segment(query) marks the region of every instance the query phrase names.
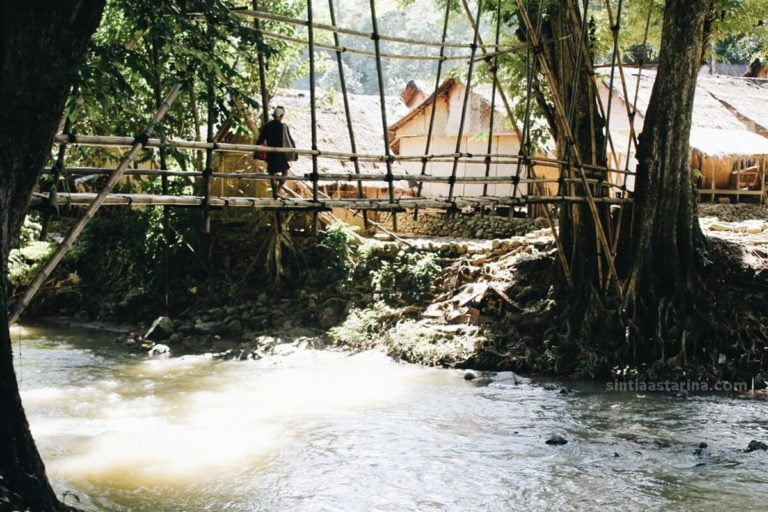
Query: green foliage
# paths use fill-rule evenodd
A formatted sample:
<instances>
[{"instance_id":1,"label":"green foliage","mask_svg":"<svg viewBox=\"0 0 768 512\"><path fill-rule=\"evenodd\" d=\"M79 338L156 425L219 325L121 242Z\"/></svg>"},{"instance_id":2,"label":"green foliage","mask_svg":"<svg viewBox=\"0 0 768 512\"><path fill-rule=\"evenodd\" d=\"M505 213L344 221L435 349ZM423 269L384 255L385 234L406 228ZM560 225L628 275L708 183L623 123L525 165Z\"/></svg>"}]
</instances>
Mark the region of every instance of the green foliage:
<instances>
[{"instance_id":1,"label":"green foliage","mask_svg":"<svg viewBox=\"0 0 768 512\"><path fill-rule=\"evenodd\" d=\"M358 248L355 241L349 235L349 227L339 223L335 223L327 228L323 233L319 247L324 250L323 264L318 273L321 281L330 281L330 282L348 279L355 266L355 260L358 254Z\"/></svg>"},{"instance_id":2,"label":"green foliage","mask_svg":"<svg viewBox=\"0 0 768 512\"><path fill-rule=\"evenodd\" d=\"M338 344L357 350L362 350L374 347L381 341L382 336L391 326L397 316L396 311L382 302L377 302L369 307L352 309L344 322L328 331L329 336ZM389 317L390 321L385 321Z\"/></svg>"},{"instance_id":3,"label":"green foliage","mask_svg":"<svg viewBox=\"0 0 768 512\"><path fill-rule=\"evenodd\" d=\"M356 279L361 279L367 281L376 297L380 299L395 302L409 302L420 301L430 296L433 289L433 282L441 272L441 268L434 253L426 252L413 252L402 250L393 255L385 249L392 246L382 247L376 244L367 244L361 251L360 258L355 269Z\"/></svg>"}]
</instances>

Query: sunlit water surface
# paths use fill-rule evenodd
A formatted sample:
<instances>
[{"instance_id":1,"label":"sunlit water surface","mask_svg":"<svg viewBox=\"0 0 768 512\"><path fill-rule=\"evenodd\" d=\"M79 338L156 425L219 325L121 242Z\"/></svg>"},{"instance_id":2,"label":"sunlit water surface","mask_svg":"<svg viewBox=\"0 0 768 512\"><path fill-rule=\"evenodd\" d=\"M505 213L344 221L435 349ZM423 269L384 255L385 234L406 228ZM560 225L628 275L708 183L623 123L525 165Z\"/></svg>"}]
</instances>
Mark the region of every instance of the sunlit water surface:
<instances>
[{"instance_id":1,"label":"sunlit water surface","mask_svg":"<svg viewBox=\"0 0 768 512\"><path fill-rule=\"evenodd\" d=\"M594 385L568 382L577 391L568 395L545 389L540 381L517 383L508 378L483 387L463 380L463 372L404 366L375 353L351 355L326 351L306 351L263 361L225 362L199 356L156 360L115 347L110 338L87 332L15 327L12 332L25 405L38 443L57 492L74 491L87 511L387 511L482 510L768 510L768 452L742 453L750 439L768 439L768 403L760 399L724 395L681 398L662 394L610 393ZM543 442L552 434L564 435L570 443L556 448ZM692 453L701 440L709 444L703 457Z\"/></svg>"}]
</instances>

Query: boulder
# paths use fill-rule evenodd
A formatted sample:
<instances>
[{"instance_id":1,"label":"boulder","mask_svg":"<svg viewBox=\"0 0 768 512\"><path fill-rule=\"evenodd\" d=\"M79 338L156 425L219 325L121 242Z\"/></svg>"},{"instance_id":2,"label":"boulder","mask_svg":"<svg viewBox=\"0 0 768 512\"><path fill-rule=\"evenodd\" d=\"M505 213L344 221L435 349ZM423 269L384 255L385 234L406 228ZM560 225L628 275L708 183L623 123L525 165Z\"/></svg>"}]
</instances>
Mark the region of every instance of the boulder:
<instances>
[{"instance_id":1,"label":"boulder","mask_svg":"<svg viewBox=\"0 0 768 512\"><path fill-rule=\"evenodd\" d=\"M202 322L196 322L194 326L194 330L199 333L209 335L221 334L224 330L224 325L222 322L214 321L204 321Z\"/></svg>"},{"instance_id":2,"label":"boulder","mask_svg":"<svg viewBox=\"0 0 768 512\"><path fill-rule=\"evenodd\" d=\"M168 316L161 316L156 318L144 336L144 339L156 341L169 339L174 332L174 323Z\"/></svg>"},{"instance_id":3,"label":"boulder","mask_svg":"<svg viewBox=\"0 0 768 512\"><path fill-rule=\"evenodd\" d=\"M768 445L762 442L755 440L751 440L744 452L748 453L759 450L765 451L768 450Z\"/></svg>"},{"instance_id":4,"label":"boulder","mask_svg":"<svg viewBox=\"0 0 768 512\"><path fill-rule=\"evenodd\" d=\"M554 435L547 439L545 444L558 446L559 445L563 445L567 444L568 441L563 437L559 435Z\"/></svg>"},{"instance_id":5,"label":"boulder","mask_svg":"<svg viewBox=\"0 0 768 512\"><path fill-rule=\"evenodd\" d=\"M166 356L170 355L170 349L167 345L161 344L155 344L148 352L149 357Z\"/></svg>"},{"instance_id":6,"label":"boulder","mask_svg":"<svg viewBox=\"0 0 768 512\"><path fill-rule=\"evenodd\" d=\"M235 336L240 335L243 331L243 326L240 320L235 318L227 322L224 326L223 334Z\"/></svg>"}]
</instances>

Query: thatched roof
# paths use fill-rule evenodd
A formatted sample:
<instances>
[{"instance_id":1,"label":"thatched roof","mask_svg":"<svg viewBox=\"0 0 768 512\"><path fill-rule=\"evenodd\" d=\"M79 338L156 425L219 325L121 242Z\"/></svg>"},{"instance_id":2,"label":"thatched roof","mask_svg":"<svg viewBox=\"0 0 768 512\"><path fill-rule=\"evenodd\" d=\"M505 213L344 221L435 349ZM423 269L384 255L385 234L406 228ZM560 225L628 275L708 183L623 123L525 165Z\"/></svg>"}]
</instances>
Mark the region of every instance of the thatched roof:
<instances>
[{"instance_id":1,"label":"thatched roof","mask_svg":"<svg viewBox=\"0 0 768 512\"><path fill-rule=\"evenodd\" d=\"M742 117L755 123L761 131L768 130L768 79L730 77L713 75L699 76L698 87L705 90L733 112Z\"/></svg>"},{"instance_id":2,"label":"thatched roof","mask_svg":"<svg viewBox=\"0 0 768 512\"><path fill-rule=\"evenodd\" d=\"M697 87L694 101L693 126L697 128L709 129L746 130L746 126L739 120L737 116L724 105L705 88ZM639 127L647 111L657 71L644 69L639 78L639 87L637 95L637 114L642 118L636 121L636 127ZM634 101L636 88L638 83L638 74L637 70L629 68L625 70L625 75L630 104ZM621 82L617 74L614 80L614 95L625 100ZM608 77L603 77L603 82L607 87L609 83ZM615 115L626 115L625 111Z\"/></svg>"},{"instance_id":3,"label":"thatched roof","mask_svg":"<svg viewBox=\"0 0 768 512\"><path fill-rule=\"evenodd\" d=\"M691 149L709 157L725 158L759 156L768 156L768 139L756 133L744 130L730 130L698 128L694 127L691 132L690 141Z\"/></svg>"},{"instance_id":4,"label":"thatched roof","mask_svg":"<svg viewBox=\"0 0 768 512\"><path fill-rule=\"evenodd\" d=\"M350 143L342 95L337 92L331 95L318 90L316 111L318 135L318 149L322 151L351 152ZM385 153L379 96L349 94L352 121L358 153L381 155ZM300 90L281 90L270 102L273 107L280 105L286 109L285 121L289 127L298 148L311 148L311 124L309 91ZM319 158L319 173L346 172L354 172L354 162ZM400 118L407 110L399 97L386 97L388 121ZM291 165L293 173L310 173L312 169L312 158L303 157ZM361 172L386 174L386 163L360 162ZM393 171L397 172L402 171L395 162Z\"/></svg>"}]
</instances>

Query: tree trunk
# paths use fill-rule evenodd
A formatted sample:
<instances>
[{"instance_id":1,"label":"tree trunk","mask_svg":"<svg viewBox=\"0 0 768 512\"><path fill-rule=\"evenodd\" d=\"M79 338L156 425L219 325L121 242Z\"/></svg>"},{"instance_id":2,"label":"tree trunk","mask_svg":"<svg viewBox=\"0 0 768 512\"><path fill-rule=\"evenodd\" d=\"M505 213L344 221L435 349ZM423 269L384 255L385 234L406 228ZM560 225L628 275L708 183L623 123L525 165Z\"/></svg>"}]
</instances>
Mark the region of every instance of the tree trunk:
<instances>
[{"instance_id":1,"label":"tree trunk","mask_svg":"<svg viewBox=\"0 0 768 512\"><path fill-rule=\"evenodd\" d=\"M635 318L637 339L644 343L641 352L643 360L665 356L665 343L685 341L687 319L693 318L692 304L699 284L698 265L706 245L699 226L689 159L690 148L689 144L696 85L705 37L705 27L713 0L666 0L661 47L657 74L638 147L638 165L635 210L628 242L622 249L630 270L627 298L630 316Z\"/></svg>"},{"instance_id":2,"label":"tree trunk","mask_svg":"<svg viewBox=\"0 0 768 512\"><path fill-rule=\"evenodd\" d=\"M78 65L82 62L89 41L98 24L105 0L74 0L67 2L48 0L6 0L0 7L0 155L0 253L3 275L0 290L0 375L0 508L40 511L63 510L48 482L44 466L31 435L20 397L15 375L7 314L7 265L11 242L16 235L25 215L32 190L49 157L53 139Z\"/></svg>"}]
</instances>

